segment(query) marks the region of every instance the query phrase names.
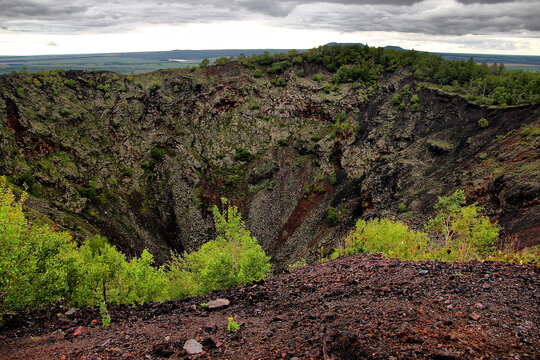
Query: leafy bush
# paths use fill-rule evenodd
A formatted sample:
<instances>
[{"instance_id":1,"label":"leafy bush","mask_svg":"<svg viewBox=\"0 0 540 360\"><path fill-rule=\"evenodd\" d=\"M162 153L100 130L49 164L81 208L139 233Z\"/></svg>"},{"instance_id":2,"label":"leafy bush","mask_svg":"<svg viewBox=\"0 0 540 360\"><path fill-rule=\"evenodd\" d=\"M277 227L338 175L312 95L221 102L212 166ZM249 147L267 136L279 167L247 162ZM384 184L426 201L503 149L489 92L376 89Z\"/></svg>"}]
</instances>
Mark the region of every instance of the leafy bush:
<instances>
[{"instance_id":1,"label":"leafy bush","mask_svg":"<svg viewBox=\"0 0 540 360\"><path fill-rule=\"evenodd\" d=\"M94 236L86 241L80 248L80 252L84 266L81 268L80 275L84 280L77 289L75 299L78 305L96 305L103 301L106 302L121 303L121 292L122 272L126 264L125 256L121 253L113 246L109 244L105 238L98 236Z\"/></svg>"},{"instance_id":2,"label":"leafy bush","mask_svg":"<svg viewBox=\"0 0 540 360\"><path fill-rule=\"evenodd\" d=\"M42 225L29 225L22 211L22 205L27 195L23 193L17 202L4 177L0 177L0 317L7 312L39 307L50 304L62 299L67 303L77 306L96 306L102 303L125 303L132 304L155 300L164 300L168 281L163 268L153 267L154 259L146 249L139 258L135 258L128 262L125 257L103 237L95 236L87 240L78 250L68 233L55 231L48 226Z\"/></svg>"},{"instance_id":3,"label":"leafy bush","mask_svg":"<svg viewBox=\"0 0 540 360\"><path fill-rule=\"evenodd\" d=\"M236 161L249 162L253 157L253 156L246 148L240 147L236 149L235 159Z\"/></svg>"},{"instance_id":4,"label":"leafy bush","mask_svg":"<svg viewBox=\"0 0 540 360\"><path fill-rule=\"evenodd\" d=\"M215 65L220 66L224 66L228 61L229 63L230 59L226 57L221 57L217 59L216 59L214 63Z\"/></svg>"},{"instance_id":5,"label":"leafy bush","mask_svg":"<svg viewBox=\"0 0 540 360\"><path fill-rule=\"evenodd\" d=\"M132 175L133 171L131 167L127 165L122 165L122 173L124 176L128 176L128 177Z\"/></svg>"},{"instance_id":6,"label":"leafy bush","mask_svg":"<svg viewBox=\"0 0 540 360\"><path fill-rule=\"evenodd\" d=\"M184 297L199 294L204 294L214 290L223 289L244 285L250 282L263 279L269 274L271 267L269 260L255 238L246 229L236 206L229 206L222 214L215 205L213 211L214 221L217 235L215 239L206 243L196 252L186 253L182 256L175 255L169 265L169 276L171 280L170 289L170 297ZM227 204L226 199L222 199L223 205Z\"/></svg>"},{"instance_id":7,"label":"leafy bush","mask_svg":"<svg viewBox=\"0 0 540 360\"><path fill-rule=\"evenodd\" d=\"M347 236L341 246L337 247L332 255L333 258L343 255L347 255L366 252L375 253L380 252L387 257L396 257L408 260L418 260L425 257L426 247L429 240L427 234L412 230L405 224L395 221L387 219L375 219L367 222L363 220L359 220L356 224L356 229Z\"/></svg>"},{"instance_id":8,"label":"leafy bush","mask_svg":"<svg viewBox=\"0 0 540 360\"><path fill-rule=\"evenodd\" d=\"M408 260L414 260L429 259L447 261L467 261L475 259L490 259L532 262L538 260L539 251L534 251L520 255L508 249L494 252L494 241L498 236L500 229L499 225L491 223L487 217L478 215L479 207L475 204L465 206L465 198L463 190L458 190L451 195L444 197L439 197L438 203L434 206L440 212L424 226L433 235L432 242L426 233L412 230L406 225L389 219L373 220L367 222L363 220L358 221L354 230L344 239L344 243L335 249L333 257L362 252L381 252L385 256L396 257Z\"/></svg>"},{"instance_id":9,"label":"leafy bush","mask_svg":"<svg viewBox=\"0 0 540 360\"><path fill-rule=\"evenodd\" d=\"M485 128L489 126L489 123L487 119L486 118L482 118L478 120L478 124L481 128Z\"/></svg>"},{"instance_id":10,"label":"leafy bush","mask_svg":"<svg viewBox=\"0 0 540 360\"><path fill-rule=\"evenodd\" d=\"M283 78L281 77L279 77L272 80L271 81L272 84L276 86L283 87L285 87L287 85L287 81Z\"/></svg>"},{"instance_id":11,"label":"leafy bush","mask_svg":"<svg viewBox=\"0 0 540 360\"><path fill-rule=\"evenodd\" d=\"M318 83L320 84L322 83L324 79L323 75L319 73L320 74L317 74L313 75L312 79L313 81Z\"/></svg>"},{"instance_id":12,"label":"leafy bush","mask_svg":"<svg viewBox=\"0 0 540 360\"><path fill-rule=\"evenodd\" d=\"M335 208L331 206L328 206L327 209L327 221L329 225L329 226L333 227L338 225L340 221L340 217Z\"/></svg>"},{"instance_id":13,"label":"leafy bush","mask_svg":"<svg viewBox=\"0 0 540 360\"><path fill-rule=\"evenodd\" d=\"M435 218L431 219L426 226L427 230L444 241L444 245L447 250L441 253L439 257L443 260L454 260L465 261L475 259L480 259L493 250L494 240L499 236L500 226L496 224L492 224L487 217L478 215L479 208L476 203L468 206L464 206L466 202L465 196L463 190L457 190L452 195L438 198L438 202L434 207L438 212Z\"/></svg>"},{"instance_id":14,"label":"leafy bush","mask_svg":"<svg viewBox=\"0 0 540 360\"><path fill-rule=\"evenodd\" d=\"M337 182L337 176L336 172L332 172L329 176L329 182L331 185L335 185Z\"/></svg>"},{"instance_id":15,"label":"leafy bush","mask_svg":"<svg viewBox=\"0 0 540 360\"><path fill-rule=\"evenodd\" d=\"M68 296L72 290L74 269L75 245L67 233L54 232L48 226L42 225L29 226L22 210L22 205L26 197L24 193L17 202L4 177L0 177L0 317L8 311L39 307L44 305L53 303L64 296Z\"/></svg>"},{"instance_id":16,"label":"leafy bush","mask_svg":"<svg viewBox=\"0 0 540 360\"><path fill-rule=\"evenodd\" d=\"M398 207L399 214L400 213L404 213L408 211L408 209L406 205L407 204L401 203L400 203Z\"/></svg>"}]
</instances>

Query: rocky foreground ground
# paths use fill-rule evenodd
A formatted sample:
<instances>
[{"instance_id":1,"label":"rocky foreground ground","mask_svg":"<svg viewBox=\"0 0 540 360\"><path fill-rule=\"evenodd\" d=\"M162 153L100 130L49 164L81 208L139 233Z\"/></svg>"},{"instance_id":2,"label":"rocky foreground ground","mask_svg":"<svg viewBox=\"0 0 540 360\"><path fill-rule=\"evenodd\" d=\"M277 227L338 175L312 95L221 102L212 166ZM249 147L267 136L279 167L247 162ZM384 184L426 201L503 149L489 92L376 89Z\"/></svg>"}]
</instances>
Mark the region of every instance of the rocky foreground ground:
<instances>
[{"instance_id":1,"label":"rocky foreground ground","mask_svg":"<svg viewBox=\"0 0 540 360\"><path fill-rule=\"evenodd\" d=\"M370 255L360 255L300 268L284 275L234 290L213 293L208 296L161 303L152 303L137 307L120 306L111 309L112 325L102 328L99 311L92 309L72 310L56 309L47 315L42 314L31 323L25 318L11 319L0 333L0 358L6 359L270 359L540 359L540 271L539 267L477 262L465 263L407 262ZM210 310L206 304L221 297L230 300L230 306ZM194 340L202 345L202 353L190 354L185 350L188 340ZM237 332L227 331L228 317L232 317L241 326Z\"/></svg>"}]
</instances>

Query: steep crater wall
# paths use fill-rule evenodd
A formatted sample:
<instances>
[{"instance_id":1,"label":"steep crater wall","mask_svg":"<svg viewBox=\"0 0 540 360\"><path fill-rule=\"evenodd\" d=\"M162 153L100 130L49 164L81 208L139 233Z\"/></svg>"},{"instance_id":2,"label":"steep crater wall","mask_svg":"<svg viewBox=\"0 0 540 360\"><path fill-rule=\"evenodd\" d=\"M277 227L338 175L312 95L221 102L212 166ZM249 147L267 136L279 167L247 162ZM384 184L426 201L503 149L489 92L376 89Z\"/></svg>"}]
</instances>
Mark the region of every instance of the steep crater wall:
<instances>
[{"instance_id":1,"label":"steep crater wall","mask_svg":"<svg viewBox=\"0 0 540 360\"><path fill-rule=\"evenodd\" d=\"M518 234L524 246L538 242L540 217L538 206L539 183L538 127L540 110L538 106L502 109L478 107L462 99L424 87L404 72L382 77L376 87L353 88L349 84L328 94L323 85L287 73L287 87L276 87L233 64L210 72L162 71L133 77L104 72L67 72L64 77L51 78L38 88L27 73L0 77L0 152L0 173L7 175L14 186L26 184L32 196L28 203L36 220L52 219L80 240L98 230L128 254L136 254L146 247L161 261L167 260L170 251L191 251L214 236L210 208L224 195L240 208L247 225L280 270L302 258L315 258L331 250L359 219L390 215L419 227L431 214L437 197L464 188L470 201L479 201L489 216L506 227L503 237ZM338 225L327 222L327 207L334 207L340 216ZM490 123L486 128L478 124L483 117Z\"/></svg>"}]
</instances>

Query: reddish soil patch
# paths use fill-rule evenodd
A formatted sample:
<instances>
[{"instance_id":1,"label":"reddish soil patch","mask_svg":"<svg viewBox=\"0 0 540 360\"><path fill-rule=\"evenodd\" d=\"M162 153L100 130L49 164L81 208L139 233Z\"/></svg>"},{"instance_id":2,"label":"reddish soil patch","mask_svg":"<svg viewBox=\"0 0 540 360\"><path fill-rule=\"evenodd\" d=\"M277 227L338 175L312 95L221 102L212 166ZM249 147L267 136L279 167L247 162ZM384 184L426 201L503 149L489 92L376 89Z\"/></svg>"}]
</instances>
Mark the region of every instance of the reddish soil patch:
<instances>
[{"instance_id":1,"label":"reddish soil patch","mask_svg":"<svg viewBox=\"0 0 540 360\"><path fill-rule=\"evenodd\" d=\"M112 325L106 328L91 322L100 317L94 309L79 310L72 315L65 315L57 309L60 314L34 320L32 324L0 332L0 359L7 359L196 359L402 359L538 359L540 355L540 286L540 268L496 263L441 263L433 262L411 263L369 255L359 255L301 268L289 274L271 278L262 283L191 299L148 304L133 308L125 306L111 309ZM207 311L200 305L216 298L228 298L232 304L226 309ZM203 345L204 353L187 356L182 348L187 339L195 339ZM227 332L227 319L230 315L240 324L240 330L232 333Z\"/></svg>"},{"instance_id":2,"label":"reddish soil patch","mask_svg":"<svg viewBox=\"0 0 540 360\"><path fill-rule=\"evenodd\" d=\"M312 209L316 207L330 190L332 190L332 186L325 181L322 185L324 186L324 192L311 192L302 198L289 218L287 222L283 227L280 233L280 236L274 246L275 248L279 247L285 243L291 234L293 234L296 230L304 221Z\"/></svg>"}]
</instances>

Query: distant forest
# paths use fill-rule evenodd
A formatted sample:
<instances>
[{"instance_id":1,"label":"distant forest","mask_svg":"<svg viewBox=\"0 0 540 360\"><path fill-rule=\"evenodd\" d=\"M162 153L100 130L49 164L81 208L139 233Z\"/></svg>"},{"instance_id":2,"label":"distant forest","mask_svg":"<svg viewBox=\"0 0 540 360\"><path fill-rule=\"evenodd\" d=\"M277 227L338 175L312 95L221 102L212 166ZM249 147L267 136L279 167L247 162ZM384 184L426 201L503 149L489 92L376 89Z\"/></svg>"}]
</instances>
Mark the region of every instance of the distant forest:
<instances>
[{"instance_id":1,"label":"distant forest","mask_svg":"<svg viewBox=\"0 0 540 360\"><path fill-rule=\"evenodd\" d=\"M460 94L476 104L500 106L510 106L540 103L540 72L506 69L503 63L489 65L485 62L478 64L471 58L459 61L447 60L441 56L412 50L406 51L355 45L327 45L298 54L295 50L286 53L271 55L267 53L239 59L240 63L246 67L255 69L265 65L267 74L277 76L296 64L304 62L321 64L329 72L333 73L334 84L347 83L361 83L374 86L379 76L386 72L393 72L401 68L408 68L414 76L428 85L440 88L446 92ZM278 77L273 82L280 82ZM218 63L225 59L217 59Z\"/></svg>"}]
</instances>

